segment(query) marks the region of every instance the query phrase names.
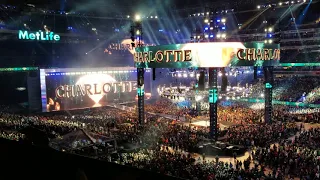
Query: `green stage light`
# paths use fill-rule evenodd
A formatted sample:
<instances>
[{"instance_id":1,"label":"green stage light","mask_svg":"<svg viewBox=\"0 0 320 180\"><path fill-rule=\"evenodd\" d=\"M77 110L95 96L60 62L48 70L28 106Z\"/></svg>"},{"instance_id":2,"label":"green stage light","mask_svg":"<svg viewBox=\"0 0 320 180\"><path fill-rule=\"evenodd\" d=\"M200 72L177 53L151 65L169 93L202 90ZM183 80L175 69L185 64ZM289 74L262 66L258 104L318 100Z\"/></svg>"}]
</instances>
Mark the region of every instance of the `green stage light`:
<instances>
[{"instance_id":1,"label":"green stage light","mask_svg":"<svg viewBox=\"0 0 320 180\"><path fill-rule=\"evenodd\" d=\"M265 86L267 89L271 89L273 87L270 83L266 83Z\"/></svg>"},{"instance_id":2,"label":"green stage light","mask_svg":"<svg viewBox=\"0 0 320 180\"><path fill-rule=\"evenodd\" d=\"M280 67L281 66L289 67L287 66L292 67L298 67L313 66L320 66L320 63L280 63Z\"/></svg>"},{"instance_id":3,"label":"green stage light","mask_svg":"<svg viewBox=\"0 0 320 180\"><path fill-rule=\"evenodd\" d=\"M26 71L33 71L38 70L38 67L16 67L12 68L0 68L0 72L18 72L23 71L21 72Z\"/></svg>"},{"instance_id":4,"label":"green stage light","mask_svg":"<svg viewBox=\"0 0 320 180\"><path fill-rule=\"evenodd\" d=\"M218 94L217 89L210 89L209 92L209 103L216 103L218 100Z\"/></svg>"},{"instance_id":5,"label":"green stage light","mask_svg":"<svg viewBox=\"0 0 320 180\"><path fill-rule=\"evenodd\" d=\"M144 94L144 89L142 88L138 88L137 91L138 96L143 96Z\"/></svg>"}]
</instances>

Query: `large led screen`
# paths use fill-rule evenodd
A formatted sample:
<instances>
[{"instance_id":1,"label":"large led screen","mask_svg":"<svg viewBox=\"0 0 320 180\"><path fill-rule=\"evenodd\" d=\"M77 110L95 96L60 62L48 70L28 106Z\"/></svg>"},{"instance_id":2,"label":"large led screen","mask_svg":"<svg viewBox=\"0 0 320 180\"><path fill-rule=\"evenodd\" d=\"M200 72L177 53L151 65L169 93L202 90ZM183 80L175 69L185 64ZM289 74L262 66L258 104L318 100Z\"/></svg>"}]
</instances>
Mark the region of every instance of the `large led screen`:
<instances>
[{"instance_id":1,"label":"large led screen","mask_svg":"<svg viewBox=\"0 0 320 180\"><path fill-rule=\"evenodd\" d=\"M209 42L207 43L196 43L178 44L155 46L145 46L136 48L135 51L133 61L135 62L135 66L141 68L175 68L216 67L243 66L274 66L279 65L280 55L280 44L271 44L259 42L241 43L243 42Z\"/></svg>"},{"instance_id":2,"label":"large led screen","mask_svg":"<svg viewBox=\"0 0 320 180\"><path fill-rule=\"evenodd\" d=\"M135 68L126 68L122 67L120 68L100 68L80 69L76 68L70 69L41 69L40 71L42 106L42 111L46 112L77 109L97 107L109 105L116 103L121 103L132 102L136 100L137 90L137 73ZM150 75L149 70L146 70L145 77L145 86L144 86L146 97L151 98L150 89Z\"/></svg>"}]
</instances>

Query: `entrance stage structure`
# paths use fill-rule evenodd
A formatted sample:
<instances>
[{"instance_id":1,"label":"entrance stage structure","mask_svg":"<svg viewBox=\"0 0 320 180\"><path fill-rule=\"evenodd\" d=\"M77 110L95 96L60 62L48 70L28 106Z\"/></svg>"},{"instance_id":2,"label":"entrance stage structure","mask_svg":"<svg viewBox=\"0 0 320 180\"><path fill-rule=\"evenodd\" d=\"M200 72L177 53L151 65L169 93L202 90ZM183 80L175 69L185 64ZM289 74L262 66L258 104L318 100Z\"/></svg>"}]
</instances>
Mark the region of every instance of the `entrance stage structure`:
<instances>
[{"instance_id":1,"label":"entrance stage structure","mask_svg":"<svg viewBox=\"0 0 320 180\"><path fill-rule=\"evenodd\" d=\"M218 85L217 81L218 69L224 67L249 66L260 66L264 68L265 72L265 122L269 124L272 120L272 98L273 76L273 66L279 66L280 56L280 44L271 44L259 42L241 43L243 42L210 42L206 43L196 43L178 44L157 46L139 47L135 49L134 58L135 65L138 69L141 68L208 68L209 72L209 88L210 120L210 138L215 141L218 139L217 122L218 92ZM138 93L138 96L144 96L144 90L142 85L137 89ZM143 76L138 76L138 82L143 82ZM143 106L143 103L139 103L138 106ZM138 107L139 109L143 109L143 107Z\"/></svg>"}]
</instances>

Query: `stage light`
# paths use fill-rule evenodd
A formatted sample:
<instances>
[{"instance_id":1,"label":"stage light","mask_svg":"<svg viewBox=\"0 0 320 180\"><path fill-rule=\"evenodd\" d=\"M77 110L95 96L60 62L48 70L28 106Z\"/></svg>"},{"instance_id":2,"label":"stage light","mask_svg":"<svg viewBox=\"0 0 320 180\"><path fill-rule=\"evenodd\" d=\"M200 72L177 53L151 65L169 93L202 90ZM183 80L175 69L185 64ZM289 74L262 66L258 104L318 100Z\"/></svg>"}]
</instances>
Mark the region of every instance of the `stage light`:
<instances>
[{"instance_id":1,"label":"stage light","mask_svg":"<svg viewBox=\"0 0 320 180\"><path fill-rule=\"evenodd\" d=\"M84 54L89 54L87 52Z\"/></svg>"},{"instance_id":2,"label":"stage light","mask_svg":"<svg viewBox=\"0 0 320 180\"><path fill-rule=\"evenodd\" d=\"M221 22L221 20L219 19L217 19L217 22Z\"/></svg>"},{"instance_id":3,"label":"stage light","mask_svg":"<svg viewBox=\"0 0 320 180\"><path fill-rule=\"evenodd\" d=\"M264 43L267 43L267 40L264 40Z\"/></svg>"},{"instance_id":4,"label":"stage light","mask_svg":"<svg viewBox=\"0 0 320 180\"><path fill-rule=\"evenodd\" d=\"M205 30L208 30L208 27L205 27Z\"/></svg>"},{"instance_id":5,"label":"stage light","mask_svg":"<svg viewBox=\"0 0 320 180\"><path fill-rule=\"evenodd\" d=\"M159 17L155 16L156 19Z\"/></svg>"},{"instance_id":6,"label":"stage light","mask_svg":"<svg viewBox=\"0 0 320 180\"><path fill-rule=\"evenodd\" d=\"M267 29L263 30L266 32L267 32Z\"/></svg>"},{"instance_id":7,"label":"stage light","mask_svg":"<svg viewBox=\"0 0 320 180\"><path fill-rule=\"evenodd\" d=\"M269 43L271 44L273 41L274 40L269 39L268 42Z\"/></svg>"},{"instance_id":8,"label":"stage light","mask_svg":"<svg viewBox=\"0 0 320 180\"><path fill-rule=\"evenodd\" d=\"M140 31L138 29L136 32L136 35L140 35Z\"/></svg>"},{"instance_id":9,"label":"stage light","mask_svg":"<svg viewBox=\"0 0 320 180\"><path fill-rule=\"evenodd\" d=\"M294 4L294 1L291 1L292 4Z\"/></svg>"},{"instance_id":10,"label":"stage light","mask_svg":"<svg viewBox=\"0 0 320 180\"><path fill-rule=\"evenodd\" d=\"M210 30L213 30L213 27L210 27Z\"/></svg>"},{"instance_id":11,"label":"stage light","mask_svg":"<svg viewBox=\"0 0 320 180\"><path fill-rule=\"evenodd\" d=\"M226 38L226 34L222 34L221 36L222 38Z\"/></svg>"},{"instance_id":12,"label":"stage light","mask_svg":"<svg viewBox=\"0 0 320 180\"><path fill-rule=\"evenodd\" d=\"M220 38L221 36L221 34L217 34L217 38Z\"/></svg>"},{"instance_id":13,"label":"stage light","mask_svg":"<svg viewBox=\"0 0 320 180\"><path fill-rule=\"evenodd\" d=\"M178 77L182 77L182 75L180 74L178 74Z\"/></svg>"},{"instance_id":14,"label":"stage light","mask_svg":"<svg viewBox=\"0 0 320 180\"><path fill-rule=\"evenodd\" d=\"M225 30L226 29L225 25L223 28L222 26L222 30Z\"/></svg>"},{"instance_id":15,"label":"stage light","mask_svg":"<svg viewBox=\"0 0 320 180\"><path fill-rule=\"evenodd\" d=\"M221 22L224 23L226 22L226 19L222 19Z\"/></svg>"},{"instance_id":16,"label":"stage light","mask_svg":"<svg viewBox=\"0 0 320 180\"><path fill-rule=\"evenodd\" d=\"M279 2L279 6L283 5L282 4L282 2Z\"/></svg>"},{"instance_id":17,"label":"stage light","mask_svg":"<svg viewBox=\"0 0 320 180\"><path fill-rule=\"evenodd\" d=\"M186 78L189 76L187 74L183 74L183 77Z\"/></svg>"},{"instance_id":18,"label":"stage light","mask_svg":"<svg viewBox=\"0 0 320 180\"><path fill-rule=\"evenodd\" d=\"M152 16L149 18L153 18L153 16Z\"/></svg>"},{"instance_id":19,"label":"stage light","mask_svg":"<svg viewBox=\"0 0 320 180\"><path fill-rule=\"evenodd\" d=\"M260 97L264 97L264 94L261 94Z\"/></svg>"},{"instance_id":20,"label":"stage light","mask_svg":"<svg viewBox=\"0 0 320 180\"><path fill-rule=\"evenodd\" d=\"M200 13L198 13L198 16L200 16Z\"/></svg>"},{"instance_id":21,"label":"stage light","mask_svg":"<svg viewBox=\"0 0 320 180\"><path fill-rule=\"evenodd\" d=\"M192 73L191 72L190 77L194 77L194 74Z\"/></svg>"},{"instance_id":22,"label":"stage light","mask_svg":"<svg viewBox=\"0 0 320 180\"><path fill-rule=\"evenodd\" d=\"M17 87L16 90L19 91L23 91L27 89L24 87Z\"/></svg>"},{"instance_id":23,"label":"stage light","mask_svg":"<svg viewBox=\"0 0 320 180\"><path fill-rule=\"evenodd\" d=\"M141 16L140 15L136 15L135 18L136 21L140 21L141 20Z\"/></svg>"},{"instance_id":24,"label":"stage light","mask_svg":"<svg viewBox=\"0 0 320 180\"><path fill-rule=\"evenodd\" d=\"M130 18L129 14L127 17L128 18Z\"/></svg>"},{"instance_id":25,"label":"stage light","mask_svg":"<svg viewBox=\"0 0 320 180\"><path fill-rule=\"evenodd\" d=\"M209 36L210 35L205 35L205 38L208 38Z\"/></svg>"},{"instance_id":26,"label":"stage light","mask_svg":"<svg viewBox=\"0 0 320 180\"><path fill-rule=\"evenodd\" d=\"M213 38L214 36L215 35L210 35L210 38Z\"/></svg>"},{"instance_id":27,"label":"stage light","mask_svg":"<svg viewBox=\"0 0 320 180\"><path fill-rule=\"evenodd\" d=\"M204 22L207 23L210 21L207 19L205 19Z\"/></svg>"},{"instance_id":28,"label":"stage light","mask_svg":"<svg viewBox=\"0 0 320 180\"><path fill-rule=\"evenodd\" d=\"M194 36L194 39L196 39L196 36Z\"/></svg>"},{"instance_id":29,"label":"stage light","mask_svg":"<svg viewBox=\"0 0 320 180\"><path fill-rule=\"evenodd\" d=\"M209 15L211 13L207 12L206 14Z\"/></svg>"},{"instance_id":30,"label":"stage light","mask_svg":"<svg viewBox=\"0 0 320 180\"><path fill-rule=\"evenodd\" d=\"M268 30L270 32L274 31L272 30L274 29L270 27Z\"/></svg>"},{"instance_id":31,"label":"stage light","mask_svg":"<svg viewBox=\"0 0 320 180\"><path fill-rule=\"evenodd\" d=\"M302 2L306 2L306 0L305 0Z\"/></svg>"},{"instance_id":32,"label":"stage light","mask_svg":"<svg viewBox=\"0 0 320 180\"><path fill-rule=\"evenodd\" d=\"M257 8L260 9L261 7L262 6L258 5Z\"/></svg>"},{"instance_id":33,"label":"stage light","mask_svg":"<svg viewBox=\"0 0 320 180\"><path fill-rule=\"evenodd\" d=\"M200 36L197 36L198 39L200 39Z\"/></svg>"},{"instance_id":34,"label":"stage light","mask_svg":"<svg viewBox=\"0 0 320 180\"><path fill-rule=\"evenodd\" d=\"M219 71L218 76L222 76L222 73L220 72Z\"/></svg>"}]
</instances>

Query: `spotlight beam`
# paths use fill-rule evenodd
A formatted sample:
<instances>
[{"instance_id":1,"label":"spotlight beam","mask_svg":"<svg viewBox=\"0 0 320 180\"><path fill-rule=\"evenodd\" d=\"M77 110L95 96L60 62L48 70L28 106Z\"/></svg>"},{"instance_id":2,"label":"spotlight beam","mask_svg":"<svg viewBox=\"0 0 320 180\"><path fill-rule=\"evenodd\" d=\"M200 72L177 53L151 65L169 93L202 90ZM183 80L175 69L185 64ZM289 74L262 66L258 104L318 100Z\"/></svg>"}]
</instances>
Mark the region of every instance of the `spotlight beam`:
<instances>
[{"instance_id":1,"label":"spotlight beam","mask_svg":"<svg viewBox=\"0 0 320 180\"><path fill-rule=\"evenodd\" d=\"M260 16L270 8L269 6L268 8L266 8L262 11L261 11L253 17L247 21L242 25L240 29L237 29L231 32L231 35L233 35L237 33L242 29L246 27L252 23Z\"/></svg>"}]
</instances>

